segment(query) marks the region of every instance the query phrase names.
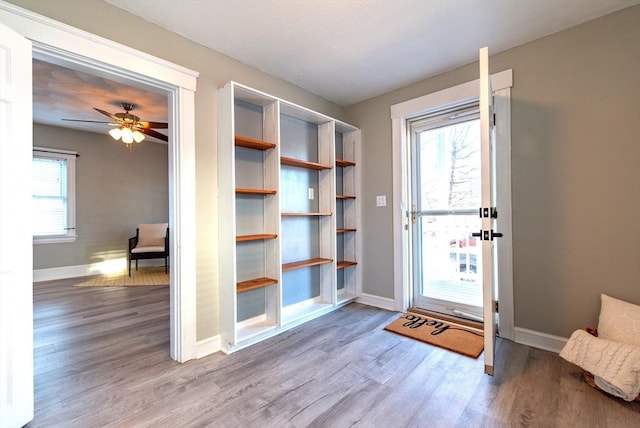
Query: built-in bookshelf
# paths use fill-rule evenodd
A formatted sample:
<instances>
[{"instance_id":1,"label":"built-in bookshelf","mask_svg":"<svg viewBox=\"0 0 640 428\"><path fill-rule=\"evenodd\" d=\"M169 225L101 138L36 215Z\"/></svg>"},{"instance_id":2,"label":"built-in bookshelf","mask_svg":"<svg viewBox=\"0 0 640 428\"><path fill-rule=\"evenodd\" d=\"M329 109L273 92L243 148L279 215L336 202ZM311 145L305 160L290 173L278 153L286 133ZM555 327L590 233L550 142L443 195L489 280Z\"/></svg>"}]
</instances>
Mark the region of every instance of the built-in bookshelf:
<instances>
[{"instance_id":1,"label":"built-in bookshelf","mask_svg":"<svg viewBox=\"0 0 640 428\"><path fill-rule=\"evenodd\" d=\"M355 299L359 293L360 248L359 223L359 183L358 166L360 131L355 127L234 82L230 82L218 90L219 218L221 324L222 349L231 352L272 336L337 308Z\"/></svg>"}]
</instances>

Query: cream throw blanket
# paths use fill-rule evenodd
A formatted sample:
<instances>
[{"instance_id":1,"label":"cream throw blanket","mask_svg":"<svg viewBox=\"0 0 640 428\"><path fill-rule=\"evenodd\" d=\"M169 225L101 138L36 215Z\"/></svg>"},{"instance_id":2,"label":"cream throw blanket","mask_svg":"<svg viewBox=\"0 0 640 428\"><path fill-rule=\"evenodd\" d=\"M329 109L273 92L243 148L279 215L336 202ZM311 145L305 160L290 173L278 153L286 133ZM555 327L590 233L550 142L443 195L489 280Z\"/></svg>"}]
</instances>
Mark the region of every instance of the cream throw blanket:
<instances>
[{"instance_id":1,"label":"cream throw blanket","mask_svg":"<svg viewBox=\"0 0 640 428\"><path fill-rule=\"evenodd\" d=\"M570 362L593 374L595 382L600 388L611 394L622 398L627 401L633 401L640 392L640 347L606 340L595 337L583 330L576 330L560 353L561 357Z\"/></svg>"}]
</instances>

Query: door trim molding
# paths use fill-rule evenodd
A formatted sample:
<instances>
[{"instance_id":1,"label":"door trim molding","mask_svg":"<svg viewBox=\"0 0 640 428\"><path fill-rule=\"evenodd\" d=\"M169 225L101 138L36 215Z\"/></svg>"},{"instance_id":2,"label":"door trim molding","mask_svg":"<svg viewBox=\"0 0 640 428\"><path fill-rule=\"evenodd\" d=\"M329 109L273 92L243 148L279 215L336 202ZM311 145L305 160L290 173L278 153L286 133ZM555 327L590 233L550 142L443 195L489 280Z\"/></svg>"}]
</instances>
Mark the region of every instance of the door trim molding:
<instances>
[{"instance_id":1,"label":"door trim molding","mask_svg":"<svg viewBox=\"0 0 640 428\"><path fill-rule=\"evenodd\" d=\"M410 157L409 143L406 130L407 121L424 114L434 109L458 105L462 102L477 99L479 95L479 78L450 88L445 89L397 104L391 106L392 134L393 202L394 292L394 310L405 311L409 306L412 293L410 275L411 271L410 250L410 238L407 228L408 224L406 212L410 206L407 173ZM512 340L514 335L512 261L510 257L500 263L507 265L499 283L499 296L500 304L499 329L501 337ZM511 251L511 231L503 228L503 222L511 228L511 206L510 181L498 188L498 198L506 204L501 211L501 229L506 233L500 244L504 251ZM513 85L513 73L511 69L491 75L491 87L502 102L510 100L510 89ZM504 140L504 153L497 153L501 170L510 172L510 149L511 145L510 114L497 135ZM510 112L510 105L507 101L506 106L501 106L505 111Z\"/></svg>"},{"instance_id":2,"label":"door trim molding","mask_svg":"<svg viewBox=\"0 0 640 428\"><path fill-rule=\"evenodd\" d=\"M195 187L195 101L196 79L199 73L110 40L106 39L5 2L0 2L3 23L33 42L33 56L87 70L96 74L116 80L125 80L141 86L161 90L167 94L169 107L169 194L169 219L172 245L170 323L171 327L170 350L171 357L180 362L196 358L196 248L195 223L196 218Z\"/></svg>"}]
</instances>

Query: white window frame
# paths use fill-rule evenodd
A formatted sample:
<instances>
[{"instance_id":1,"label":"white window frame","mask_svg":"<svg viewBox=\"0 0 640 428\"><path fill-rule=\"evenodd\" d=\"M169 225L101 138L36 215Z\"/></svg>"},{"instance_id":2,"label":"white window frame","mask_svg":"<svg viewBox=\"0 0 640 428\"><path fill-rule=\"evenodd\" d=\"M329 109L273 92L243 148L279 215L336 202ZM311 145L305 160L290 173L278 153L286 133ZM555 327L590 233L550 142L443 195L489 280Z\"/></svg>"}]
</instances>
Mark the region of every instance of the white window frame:
<instances>
[{"instance_id":1,"label":"white window frame","mask_svg":"<svg viewBox=\"0 0 640 428\"><path fill-rule=\"evenodd\" d=\"M412 290L410 276L411 270L409 260L410 255L407 216L410 204L406 170L408 169L409 155L407 124L410 120L437 110L462 104L478 98L480 89L479 78L459 85L396 104L391 106L392 134L393 194L394 295L394 310L404 311L409 307ZM498 183L497 193L502 201L500 227L505 234L498 249L498 256L501 261L498 274L500 278L498 297L500 304L500 312L499 323L500 337L514 340L513 281L512 250L511 186L510 175ZM511 124L510 111L511 89L513 85L513 71L509 69L490 76L495 103L496 115L496 139L503 142L503 149L496 152L497 170L510 171Z\"/></svg>"},{"instance_id":2,"label":"white window frame","mask_svg":"<svg viewBox=\"0 0 640 428\"><path fill-rule=\"evenodd\" d=\"M60 235L33 235L33 244L65 243L74 242L77 238L76 227L76 217L75 213L76 201L75 195L76 181L75 164L77 153L72 151L39 147L33 147L33 158L63 159L66 160L67 188L67 202L66 234Z\"/></svg>"}]
</instances>

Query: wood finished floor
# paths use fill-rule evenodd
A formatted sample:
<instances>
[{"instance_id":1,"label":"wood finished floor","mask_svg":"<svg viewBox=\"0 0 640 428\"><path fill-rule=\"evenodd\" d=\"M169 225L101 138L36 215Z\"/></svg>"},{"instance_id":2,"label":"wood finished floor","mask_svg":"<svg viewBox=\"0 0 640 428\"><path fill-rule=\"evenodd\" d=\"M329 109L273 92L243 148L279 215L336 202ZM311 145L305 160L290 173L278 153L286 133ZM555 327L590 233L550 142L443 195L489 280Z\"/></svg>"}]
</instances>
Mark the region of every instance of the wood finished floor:
<instances>
[{"instance_id":1,"label":"wood finished floor","mask_svg":"<svg viewBox=\"0 0 640 428\"><path fill-rule=\"evenodd\" d=\"M355 303L276 337L228 356L220 353L181 365L169 359L168 287L104 288L70 286L78 280L59 280L34 285L35 356L35 419L27 427L333 427L636 427L640 426L640 403L627 403L591 389L582 379L579 370L554 354L506 341L498 341L495 377L484 376L482 362L382 330L397 314Z\"/></svg>"}]
</instances>

